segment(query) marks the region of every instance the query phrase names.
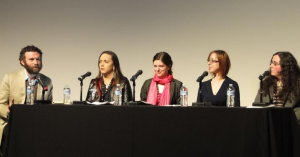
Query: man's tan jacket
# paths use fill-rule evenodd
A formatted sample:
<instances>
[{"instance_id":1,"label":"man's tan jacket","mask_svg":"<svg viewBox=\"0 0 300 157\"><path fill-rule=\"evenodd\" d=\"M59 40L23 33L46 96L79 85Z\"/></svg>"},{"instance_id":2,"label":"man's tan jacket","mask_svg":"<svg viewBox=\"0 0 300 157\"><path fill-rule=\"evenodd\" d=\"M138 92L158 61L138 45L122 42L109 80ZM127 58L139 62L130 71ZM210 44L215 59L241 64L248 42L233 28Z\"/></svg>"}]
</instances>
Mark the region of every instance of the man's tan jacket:
<instances>
[{"instance_id":1,"label":"man's tan jacket","mask_svg":"<svg viewBox=\"0 0 300 157\"><path fill-rule=\"evenodd\" d=\"M7 118L8 104L14 99L14 104L23 104L25 103L26 95L25 69L15 72L9 73L5 75L0 87L0 117L2 117ZM52 102L52 90L53 88L51 79L46 76L42 74L38 74L44 86L47 86L48 90L49 91L46 91L44 96L45 100L51 100ZM42 100L42 95L43 87L39 84L37 84L37 100ZM0 118L0 144L1 146L1 142L3 130L4 126L7 124L4 120Z\"/></svg>"}]
</instances>

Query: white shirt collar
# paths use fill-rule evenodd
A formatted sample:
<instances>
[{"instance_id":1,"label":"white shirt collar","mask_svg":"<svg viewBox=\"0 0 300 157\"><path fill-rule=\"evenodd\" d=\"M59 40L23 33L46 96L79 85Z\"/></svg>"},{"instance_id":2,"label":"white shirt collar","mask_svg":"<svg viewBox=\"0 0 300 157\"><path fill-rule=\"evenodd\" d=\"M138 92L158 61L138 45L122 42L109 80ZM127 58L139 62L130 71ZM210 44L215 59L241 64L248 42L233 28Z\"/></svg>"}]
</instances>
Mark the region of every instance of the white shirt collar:
<instances>
[{"instance_id":1,"label":"white shirt collar","mask_svg":"<svg viewBox=\"0 0 300 157\"><path fill-rule=\"evenodd\" d=\"M26 69L24 69L25 77L25 81L30 79L29 78L29 77L27 73ZM31 81L28 82L32 82L34 86L36 84L37 80L36 78L34 81L33 79L33 82ZM31 76L35 76L34 77L38 75L39 74L34 74Z\"/></svg>"}]
</instances>

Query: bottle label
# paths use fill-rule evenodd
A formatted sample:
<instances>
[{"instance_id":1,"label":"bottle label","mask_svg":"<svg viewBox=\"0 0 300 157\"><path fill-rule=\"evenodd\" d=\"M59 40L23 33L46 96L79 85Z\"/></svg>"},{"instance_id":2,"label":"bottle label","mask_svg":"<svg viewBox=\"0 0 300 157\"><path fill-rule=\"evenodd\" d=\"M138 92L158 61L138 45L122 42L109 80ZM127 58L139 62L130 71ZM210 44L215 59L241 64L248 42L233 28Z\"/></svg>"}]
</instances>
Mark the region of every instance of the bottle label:
<instances>
[{"instance_id":1,"label":"bottle label","mask_svg":"<svg viewBox=\"0 0 300 157\"><path fill-rule=\"evenodd\" d=\"M64 89L64 94L70 94L70 89Z\"/></svg>"},{"instance_id":2,"label":"bottle label","mask_svg":"<svg viewBox=\"0 0 300 157\"><path fill-rule=\"evenodd\" d=\"M186 95L188 93L185 91L180 91L180 95Z\"/></svg>"},{"instance_id":3,"label":"bottle label","mask_svg":"<svg viewBox=\"0 0 300 157\"><path fill-rule=\"evenodd\" d=\"M115 91L115 95L121 95L121 92L119 91Z\"/></svg>"},{"instance_id":4,"label":"bottle label","mask_svg":"<svg viewBox=\"0 0 300 157\"><path fill-rule=\"evenodd\" d=\"M27 94L31 94L32 92L32 90L31 89L27 89Z\"/></svg>"},{"instance_id":5,"label":"bottle label","mask_svg":"<svg viewBox=\"0 0 300 157\"><path fill-rule=\"evenodd\" d=\"M234 95L235 93L235 91L229 91L228 89L227 94L228 95Z\"/></svg>"}]
</instances>

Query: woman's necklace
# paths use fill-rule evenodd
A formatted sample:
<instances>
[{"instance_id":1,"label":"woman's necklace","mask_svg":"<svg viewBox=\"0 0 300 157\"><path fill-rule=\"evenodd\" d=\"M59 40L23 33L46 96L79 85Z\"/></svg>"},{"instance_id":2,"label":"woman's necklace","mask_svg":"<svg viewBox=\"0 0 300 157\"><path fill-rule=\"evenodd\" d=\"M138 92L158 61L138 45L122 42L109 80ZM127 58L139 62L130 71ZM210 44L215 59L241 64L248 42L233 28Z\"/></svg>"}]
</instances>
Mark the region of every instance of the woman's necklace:
<instances>
[{"instance_id":1,"label":"woman's necklace","mask_svg":"<svg viewBox=\"0 0 300 157\"><path fill-rule=\"evenodd\" d=\"M101 101L103 102L104 101L104 97L107 93L109 89L110 88L113 81L113 78L110 83L107 85L104 84L104 80L102 83L101 97Z\"/></svg>"}]
</instances>

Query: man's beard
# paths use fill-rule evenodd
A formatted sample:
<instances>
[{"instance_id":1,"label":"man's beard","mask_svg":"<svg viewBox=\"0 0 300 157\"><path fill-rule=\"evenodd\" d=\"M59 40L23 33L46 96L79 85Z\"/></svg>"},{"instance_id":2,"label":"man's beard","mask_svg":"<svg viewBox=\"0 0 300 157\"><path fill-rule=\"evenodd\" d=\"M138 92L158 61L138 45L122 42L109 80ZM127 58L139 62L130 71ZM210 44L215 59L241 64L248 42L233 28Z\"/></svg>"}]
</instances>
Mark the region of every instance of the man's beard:
<instances>
[{"instance_id":1,"label":"man's beard","mask_svg":"<svg viewBox=\"0 0 300 157\"><path fill-rule=\"evenodd\" d=\"M41 65L35 65L34 67L30 67L26 62L25 60L24 63L24 67L27 71L29 74L38 74L39 72L42 68L42 63L39 64Z\"/></svg>"}]
</instances>

